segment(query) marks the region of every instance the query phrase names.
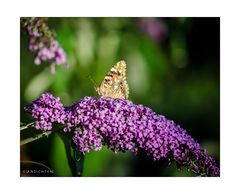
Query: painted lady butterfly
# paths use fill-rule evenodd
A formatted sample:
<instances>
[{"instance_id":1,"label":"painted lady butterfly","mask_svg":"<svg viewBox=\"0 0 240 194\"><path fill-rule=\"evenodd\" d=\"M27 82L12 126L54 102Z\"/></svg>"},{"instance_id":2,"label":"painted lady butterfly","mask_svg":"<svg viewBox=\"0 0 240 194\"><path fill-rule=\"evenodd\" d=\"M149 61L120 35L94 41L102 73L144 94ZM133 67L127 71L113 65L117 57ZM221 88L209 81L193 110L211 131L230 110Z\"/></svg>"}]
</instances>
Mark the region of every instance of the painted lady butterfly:
<instances>
[{"instance_id":1,"label":"painted lady butterfly","mask_svg":"<svg viewBox=\"0 0 240 194\"><path fill-rule=\"evenodd\" d=\"M95 89L99 95L103 97L120 98L127 99L129 94L129 89L126 78L126 65L127 65L125 61L121 60L114 65L106 75L100 86L95 88Z\"/></svg>"}]
</instances>

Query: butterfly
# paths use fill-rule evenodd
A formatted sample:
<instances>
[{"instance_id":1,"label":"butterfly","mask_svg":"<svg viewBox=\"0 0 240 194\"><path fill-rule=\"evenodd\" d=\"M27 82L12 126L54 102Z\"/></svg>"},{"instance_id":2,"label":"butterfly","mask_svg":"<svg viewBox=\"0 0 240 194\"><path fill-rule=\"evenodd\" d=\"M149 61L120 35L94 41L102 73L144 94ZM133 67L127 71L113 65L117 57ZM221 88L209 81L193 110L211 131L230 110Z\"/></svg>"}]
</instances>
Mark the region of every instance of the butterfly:
<instances>
[{"instance_id":1,"label":"butterfly","mask_svg":"<svg viewBox=\"0 0 240 194\"><path fill-rule=\"evenodd\" d=\"M124 60L120 60L122 61L117 62L109 71L104 78L99 87L95 87L95 89L100 96L105 97L118 98L127 99L129 94L129 89L126 78L126 67L127 65L125 61Z\"/></svg>"}]
</instances>

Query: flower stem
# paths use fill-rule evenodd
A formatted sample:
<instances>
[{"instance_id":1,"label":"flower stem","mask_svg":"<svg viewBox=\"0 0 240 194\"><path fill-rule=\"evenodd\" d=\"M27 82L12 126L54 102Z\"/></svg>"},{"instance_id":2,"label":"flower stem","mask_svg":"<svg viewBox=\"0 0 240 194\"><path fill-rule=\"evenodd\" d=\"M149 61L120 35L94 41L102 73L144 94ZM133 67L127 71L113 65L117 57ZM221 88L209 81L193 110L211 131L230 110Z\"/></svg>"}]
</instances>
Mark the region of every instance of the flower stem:
<instances>
[{"instance_id":1,"label":"flower stem","mask_svg":"<svg viewBox=\"0 0 240 194\"><path fill-rule=\"evenodd\" d=\"M60 132L58 132L59 137L61 138L64 144L65 149L68 162L68 164L71 170L72 176L78 177L82 176L83 170L84 159L84 155L74 147L72 147L72 138L68 134Z\"/></svg>"},{"instance_id":2,"label":"flower stem","mask_svg":"<svg viewBox=\"0 0 240 194\"><path fill-rule=\"evenodd\" d=\"M75 160L75 173L74 175L79 177L82 176L83 171L84 159L84 154L76 149L74 150Z\"/></svg>"},{"instance_id":3,"label":"flower stem","mask_svg":"<svg viewBox=\"0 0 240 194\"><path fill-rule=\"evenodd\" d=\"M20 127L20 131L21 131L28 128L33 127L34 123L33 121L32 123L30 123L24 126Z\"/></svg>"},{"instance_id":4,"label":"flower stem","mask_svg":"<svg viewBox=\"0 0 240 194\"><path fill-rule=\"evenodd\" d=\"M21 146L31 142L39 139L46 136L48 137L48 134L49 136L52 132L53 131L48 131L37 135L34 137L30 137L23 140L21 140L20 144Z\"/></svg>"}]
</instances>

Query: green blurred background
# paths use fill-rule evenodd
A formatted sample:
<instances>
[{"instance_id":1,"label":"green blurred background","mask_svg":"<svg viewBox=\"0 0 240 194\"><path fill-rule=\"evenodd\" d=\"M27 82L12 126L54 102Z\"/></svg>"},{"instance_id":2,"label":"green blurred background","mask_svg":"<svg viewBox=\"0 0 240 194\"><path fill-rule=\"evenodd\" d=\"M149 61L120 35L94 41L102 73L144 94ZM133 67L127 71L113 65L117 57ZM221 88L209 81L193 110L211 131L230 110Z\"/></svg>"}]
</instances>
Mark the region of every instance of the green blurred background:
<instances>
[{"instance_id":1,"label":"green blurred background","mask_svg":"<svg viewBox=\"0 0 240 194\"><path fill-rule=\"evenodd\" d=\"M20 72L21 76L20 85L20 105L20 121L27 123L32 122L31 116L24 112L23 107L40 96L41 93L49 91L55 96L59 96L66 107L72 104L85 96L97 96L89 76L93 78L97 84L100 84L108 70L118 61L122 59L127 62L127 78L130 90L130 100L137 104L143 104L149 107L159 114L163 115L179 124L206 149L208 154L216 158L217 162L220 163L220 45L220 18L215 18L48 18L48 24L57 34L56 38L67 54L68 67L57 66L57 73L52 75L48 67L34 64L34 55L28 51L29 38L21 28ZM105 148L98 152L93 151L86 154L84 166L83 176L194 176L186 169L179 171L174 164L169 166L163 161L155 161L141 152L136 156L129 152L116 154ZM47 138L44 138L21 147L21 160L29 160L42 163L54 170L53 176L71 176L67 161L63 144L60 138L56 135L51 135ZM21 169L39 169L39 166L21 163ZM28 130L28 134L34 133L34 129Z\"/></svg>"}]
</instances>

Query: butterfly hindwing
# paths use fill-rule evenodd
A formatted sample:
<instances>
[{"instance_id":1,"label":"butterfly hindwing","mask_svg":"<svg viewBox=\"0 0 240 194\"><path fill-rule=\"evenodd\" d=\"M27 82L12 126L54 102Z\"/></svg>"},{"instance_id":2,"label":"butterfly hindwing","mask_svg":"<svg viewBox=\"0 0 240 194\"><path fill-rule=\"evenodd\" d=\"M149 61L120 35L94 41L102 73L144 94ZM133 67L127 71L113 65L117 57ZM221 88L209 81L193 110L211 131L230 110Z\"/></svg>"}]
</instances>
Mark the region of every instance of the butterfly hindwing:
<instances>
[{"instance_id":1,"label":"butterfly hindwing","mask_svg":"<svg viewBox=\"0 0 240 194\"><path fill-rule=\"evenodd\" d=\"M106 75L104 79L98 88L96 88L96 90L100 96L105 97L118 98L122 98L127 99L129 94L129 89L126 78L126 62L122 60L122 61L117 62L109 71Z\"/></svg>"}]
</instances>

